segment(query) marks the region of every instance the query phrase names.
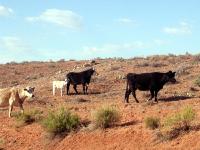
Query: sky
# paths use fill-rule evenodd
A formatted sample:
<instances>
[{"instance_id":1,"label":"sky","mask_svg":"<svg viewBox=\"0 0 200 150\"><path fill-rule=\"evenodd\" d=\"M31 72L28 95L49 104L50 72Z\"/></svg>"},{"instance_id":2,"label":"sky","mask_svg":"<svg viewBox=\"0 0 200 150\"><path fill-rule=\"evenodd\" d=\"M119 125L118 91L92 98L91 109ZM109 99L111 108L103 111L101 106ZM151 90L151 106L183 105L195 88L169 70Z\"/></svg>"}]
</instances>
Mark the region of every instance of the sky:
<instances>
[{"instance_id":1,"label":"sky","mask_svg":"<svg viewBox=\"0 0 200 150\"><path fill-rule=\"evenodd\" d=\"M95 0L44 0L0 0L0 63L4 63L13 61L17 62L26 61L43 61L64 59L67 60L71 59L82 60L86 59L116 57L130 58L139 56L143 57L151 55L174 54L179 55L188 52L192 54L198 54L200 51L200 42L199 38L200 32L200 0L109 0L103 0L99 1Z\"/></svg>"}]
</instances>

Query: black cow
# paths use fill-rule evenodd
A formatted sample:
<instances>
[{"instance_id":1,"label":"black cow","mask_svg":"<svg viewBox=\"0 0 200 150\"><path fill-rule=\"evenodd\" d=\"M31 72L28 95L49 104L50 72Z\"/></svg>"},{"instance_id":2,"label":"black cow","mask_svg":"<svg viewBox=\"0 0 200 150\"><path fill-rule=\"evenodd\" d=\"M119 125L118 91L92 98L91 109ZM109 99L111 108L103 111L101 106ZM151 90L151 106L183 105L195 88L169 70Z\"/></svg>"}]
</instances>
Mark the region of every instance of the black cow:
<instances>
[{"instance_id":1,"label":"black cow","mask_svg":"<svg viewBox=\"0 0 200 150\"><path fill-rule=\"evenodd\" d=\"M163 73L159 72L143 73L139 74L129 73L127 75L127 83L125 95L125 102L129 103L129 96L132 91L133 98L134 97L136 102L139 103L139 102L136 97L136 92L134 92L138 89L142 91L146 91L150 90L151 96L149 100L153 100L152 99L155 95L155 102L159 102L157 100L157 95L160 89L162 89L165 83L170 82L175 83L176 81L175 76L175 72L169 71L170 72Z\"/></svg>"},{"instance_id":2,"label":"black cow","mask_svg":"<svg viewBox=\"0 0 200 150\"><path fill-rule=\"evenodd\" d=\"M71 72L66 75L67 83L67 95L69 94L69 90L70 84L72 84L74 89L76 93L77 95L78 93L77 88L76 90L77 85L82 84L83 88L83 93L86 94L87 94L88 86L90 82L92 74L93 75L95 71L95 69L93 68L91 68L84 71L80 72Z\"/></svg>"}]
</instances>

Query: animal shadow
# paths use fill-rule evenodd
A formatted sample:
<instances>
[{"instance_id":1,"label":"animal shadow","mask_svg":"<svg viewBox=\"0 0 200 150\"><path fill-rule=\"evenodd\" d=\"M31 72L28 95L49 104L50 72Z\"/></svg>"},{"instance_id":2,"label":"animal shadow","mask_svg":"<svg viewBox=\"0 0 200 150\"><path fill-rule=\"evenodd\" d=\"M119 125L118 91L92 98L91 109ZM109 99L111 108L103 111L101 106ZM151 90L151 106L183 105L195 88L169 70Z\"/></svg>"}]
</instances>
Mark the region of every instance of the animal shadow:
<instances>
[{"instance_id":1,"label":"animal shadow","mask_svg":"<svg viewBox=\"0 0 200 150\"><path fill-rule=\"evenodd\" d=\"M82 98L76 98L74 101L74 102L83 103L87 102L91 102L92 101Z\"/></svg>"},{"instance_id":2,"label":"animal shadow","mask_svg":"<svg viewBox=\"0 0 200 150\"><path fill-rule=\"evenodd\" d=\"M102 94L102 93L98 91L93 91L95 92L88 92L88 94L85 94L81 92L77 93L70 93L67 95L95 95Z\"/></svg>"},{"instance_id":3,"label":"animal shadow","mask_svg":"<svg viewBox=\"0 0 200 150\"><path fill-rule=\"evenodd\" d=\"M119 127L124 127L134 125L138 123L139 122L135 120L131 120L133 121L129 121L121 124L116 125Z\"/></svg>"},{"instance_id":4,"label":"animal shadow","mask_svg":"<svg viewBox=\"0 0 200 150\"><path fill-rule=\"evenodd\" d=\"M176 101L185 100L193 98L194 97L188 96L169 96L171 97L161 98L160 97L159 101L169 102L172 101Z\"/></svg>"}]
</instances>

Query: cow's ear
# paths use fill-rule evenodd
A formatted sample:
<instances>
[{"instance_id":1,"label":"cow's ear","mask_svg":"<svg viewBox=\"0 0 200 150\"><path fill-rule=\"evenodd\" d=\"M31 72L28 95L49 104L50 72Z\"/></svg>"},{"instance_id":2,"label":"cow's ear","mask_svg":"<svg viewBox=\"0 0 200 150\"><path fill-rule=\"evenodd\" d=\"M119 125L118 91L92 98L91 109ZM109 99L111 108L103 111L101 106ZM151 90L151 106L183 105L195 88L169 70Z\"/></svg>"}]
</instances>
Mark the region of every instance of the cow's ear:
<instances>
[{"instance_id":1,"label":"cow's ear","mask_svg":"<svg viewBox=\"0 0 200 150\"><path fill-rule=\"evenodd\" d=\"M28 91L25 87L24 90L24 91Z\"/></svg>"},{"instance_id":2,"label":"cow's ear","mask_svg":"<svg viewBox=\"0 0 200 150\"><path fill-rule=\"evenodd\" d=\"M172 73L171 69L170 71L168 71L169 74L173 74Z\"/></svg>"},{"instance_id":3,"label":"cow's ear","mask_svg":"<svg viewBox=\"0 0 200 150\"><path fill-rule=\"evenodd\" d=\"M177 72L172 72L172 76L175 77L175 73Z\"/></svg>"}]
</instances>

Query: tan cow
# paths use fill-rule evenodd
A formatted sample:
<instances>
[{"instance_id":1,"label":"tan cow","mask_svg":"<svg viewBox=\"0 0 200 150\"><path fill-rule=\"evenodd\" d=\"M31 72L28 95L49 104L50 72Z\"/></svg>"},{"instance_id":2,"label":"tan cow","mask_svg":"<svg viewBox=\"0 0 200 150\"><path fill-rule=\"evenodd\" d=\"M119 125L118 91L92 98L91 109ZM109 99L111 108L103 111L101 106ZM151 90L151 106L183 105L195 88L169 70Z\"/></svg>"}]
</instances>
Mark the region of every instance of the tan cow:
<instances>
[{"instance_id":1,"label":"tan cow","mask_svg":"<svg viewBox=\"0 0 200 150\"><path fill-rule=\"evenodd\" d=\"M25 99L29 99L35 96L33 94L35 88L33 87L19 88L21 87L11 87L13 88L8 88L0 89L0 107L4 107L9 106L9 117L11 117L11 112L13 108L13 106L17 106L20 107L21 112L23 113L24 111L23 107L23 103Z\"/></svg>"}]
</instances>

